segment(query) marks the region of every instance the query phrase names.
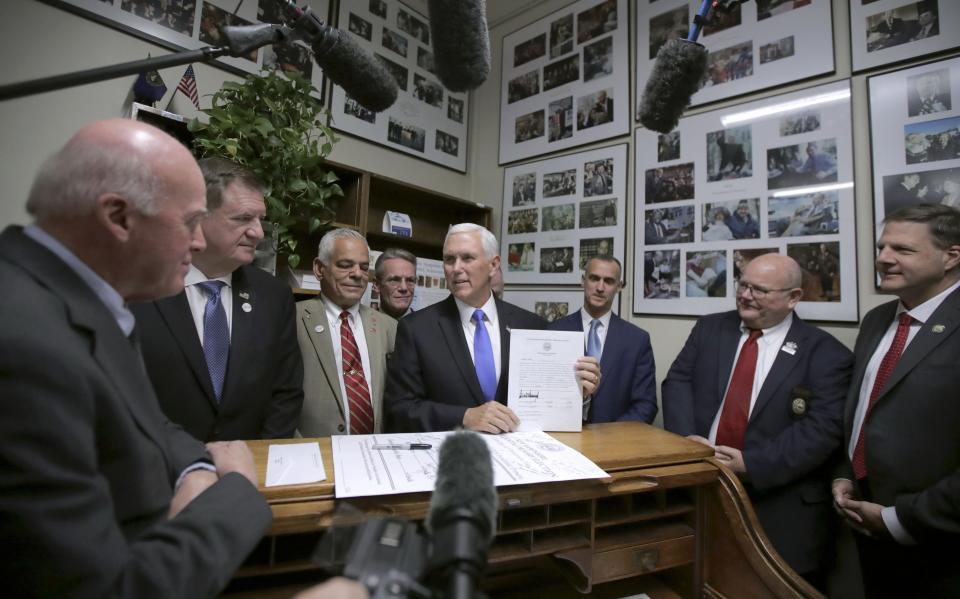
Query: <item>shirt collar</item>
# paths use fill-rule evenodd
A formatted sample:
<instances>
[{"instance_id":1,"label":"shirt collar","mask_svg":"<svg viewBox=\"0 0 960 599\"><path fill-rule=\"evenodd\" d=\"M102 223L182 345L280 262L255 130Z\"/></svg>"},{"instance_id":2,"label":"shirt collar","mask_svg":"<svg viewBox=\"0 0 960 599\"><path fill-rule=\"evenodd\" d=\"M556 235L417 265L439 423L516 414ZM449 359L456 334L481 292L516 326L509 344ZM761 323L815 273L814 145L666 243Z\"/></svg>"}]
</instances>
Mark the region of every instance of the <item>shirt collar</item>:
<instances>
[{"instance_id":1,"label":"shirt collar","mask_svg":"<svg viewBox=\"0 0 960 599\"><path fill-rule=\"evenodd\" d=\"M594 318L583 308L580 309L584 331L588 331L591 323ZM605 314L597 319L605 330L609 330L609 325L611 318L612 310L605 313Z\"/></svg>"},{"instance_id":2,"label":"shirt collar","mask_svg":"<svg viewBox=\"0 0 960 599\"><path fill-rule=\"evenodd\" d=\"M211 279L208 277L193 264L191 264L190 269L185 277L184 281L185 287L192 286L202 282L211 281L223 281L228 288L232 287L232 272L220 277Z\"/></svg>"},{"instance_id":3,"label":"shirt collar","mask_svg":"<svg viewBox=\"0 0 960 599\"><path fill-rule=\"evenodd\" d=\"M340 321L340 314L345 310L321 293L320 297L324 305L328 320L331 325ZM356 324L359 320L359 302L358 302L346 309L349 315L349 319L352 325Z\"/></svg>"},{"instance_id":4,"label":"shirt collar","mask_svg":"<svg viewBox=\"0 0 960 599\"><path fill-rule=\"evenodd\" d=\"M91 289L94 293L108 309L125 336L129 336L133 331L135 324L135 318L128 308L122 296L108 283L64 245L59 241L39 227L32 224L24 228L23 233L52 252L72 269Z\"/></svg>"},{"instance_id":5,"label":"shirt collar","mask_svg":"<svg viewBox=\"0 0 960 599\"><path fill-rule=\"evenodd\" d=\"M463 325L469 324L472 320L474 311L477 309L467 304L454 296L454 299ZM494 296L491 292L487 301L480 307L483 311L488 321L493 324L497 324L497 310Z\"/></svg>"},{"instance_id":6,"label":"shirt collar","mask_svg":"<svg viewBox=\"0 0 960 599\"><path fill-rule=\"evenodd\" d=\"M791 311L781 322L769 328L762 329L763 334L760 339L769 338L781 334L785 335L786 333L792 325L793 319L793 312ZM741 332L745 333L749 330L745 323L742 320L740 326Z\"/></svg>"},{"instance_id":7,"label":"shirt collar","mask_svg":"<svg viewBox=\"0 0 960 599\"><path fill-rule=\"evenodd\" d=\"M898 318L901 313L906 312L916 320L922 324L928 320L947 297L957 289L960 285L960 280L951 286L932 298L912 309L908 311L902 303L898 303L896 315Z\"/></svg>"}]
</instances>

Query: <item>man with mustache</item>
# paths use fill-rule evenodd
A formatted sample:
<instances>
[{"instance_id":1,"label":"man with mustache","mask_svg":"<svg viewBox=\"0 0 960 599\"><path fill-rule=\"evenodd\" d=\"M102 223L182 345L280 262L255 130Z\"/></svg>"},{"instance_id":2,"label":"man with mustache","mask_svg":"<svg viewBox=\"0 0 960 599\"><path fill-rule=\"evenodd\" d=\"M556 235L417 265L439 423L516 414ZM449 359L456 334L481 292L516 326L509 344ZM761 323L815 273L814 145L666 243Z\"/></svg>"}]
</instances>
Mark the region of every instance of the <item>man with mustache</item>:
<instances>
[{"instance_id":1,"label":"man with mustache","mask_svg":"<svg viewBox=\"0 0 960 599\"><path fill-rule=\"evenodd\" d=\"M369 282L370 261L368 244L361 234L351 229L335 229L323 235L312 267L321 284L320 298L297 302L297 337L304 364L304 402L298 430L305 438L339 434L369 434L383 432L383 400L387 356L393 351L397 321L360 303Z\"/></svg>"},{"instance_id":2,"label":"man with mustache","mask_svg":"<svg viewBox=\"0 0 960 599\"><path fill-rule=\"evenodd\" d=\"M208 245L195 255L182 292L175 296L133 307L141 337L145 364L165 414L201 441L270 438L285 438L293 436L301 408L303 368L294 330L294 300L289 287L252 264L256 247L264 235L261 223L266 214L262 184L250 170L222 158L206 158L199 162L204 177L209 214L201 225Z\"/></svg>"},{"instance_id":3,"label":"man with mustache","mask_svg":"<svg viewBox=\"0 0 960 599\"><path fill-rule=\"evenodd\" d=\"M791 257L769 253L750 260L739 280L736 293L737 310L709 315L699 319L661 386L664 428L714 448L718 459L741 477L763 529L785 561L812 584L823 591L833 545L829 482L842 439L842 412L852 364L852 353L831 335L801 320L793 311L803 295L801 268Z\"/></svg>"}]
</instances>

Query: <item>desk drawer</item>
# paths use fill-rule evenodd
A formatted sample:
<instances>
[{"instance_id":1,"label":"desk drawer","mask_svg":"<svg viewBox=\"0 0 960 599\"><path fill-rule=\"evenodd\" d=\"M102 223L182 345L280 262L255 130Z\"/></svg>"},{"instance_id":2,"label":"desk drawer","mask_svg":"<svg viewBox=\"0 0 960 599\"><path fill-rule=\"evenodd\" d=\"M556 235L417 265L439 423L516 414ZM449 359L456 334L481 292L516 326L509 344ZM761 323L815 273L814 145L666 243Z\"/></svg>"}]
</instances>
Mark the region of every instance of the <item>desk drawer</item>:
<instances>
[{"instance_id":1,"label":"desk drawer","mask_svg":"<svg viewBox=\"0 0 960 599\"><path fill-rule=\"evenodd\" d=\"M607 551L594 554L592 564L592 580L594 584L635 576L691 563L695 560L695 548L694 535L687 536Z\"/></svg>"}]
</instances>

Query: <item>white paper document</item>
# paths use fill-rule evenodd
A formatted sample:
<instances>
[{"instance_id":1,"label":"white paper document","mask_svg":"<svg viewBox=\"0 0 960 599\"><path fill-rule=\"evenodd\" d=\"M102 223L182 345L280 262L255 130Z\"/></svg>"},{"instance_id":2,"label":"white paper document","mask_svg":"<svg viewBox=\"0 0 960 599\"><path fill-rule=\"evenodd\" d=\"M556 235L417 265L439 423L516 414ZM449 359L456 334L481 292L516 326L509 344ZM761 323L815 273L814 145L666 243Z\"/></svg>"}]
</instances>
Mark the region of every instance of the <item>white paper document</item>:
<instances>
[{"instance_id":1,"label":"white paper document","mask_svg":"<svg viewBox=\"0 0 960 599\"><path fill-rule=\"evenodd\" d=\"M582 332L574 331L514 330L510 334L510 355L507 404L516 414L520 420L520 430L536 430L566 432L578 432L582 430L583 408L582 394L576 379L574 367L576 360L584 355L584 337Z\"/></svg>"},{"instance_id":2,"label":"white paper document","mask_svg":"<svg viewBox=\"0 0 960 599\"><path fill-rule=\"evenodd\" d=\"M343 498L432 491L436 480L440 445L451 432L424 433L332 436L336 497ZM492 456L495 486L500 486L598 478L605 478L609 475L580 453L542 432L518 432L500 435L479 435L487 444ZM407 443L430 444L430 449L398 449L374 450L373 445L398 445Z\"/></svg>"},{"instance_id":3,"label":"white paper document","mask_svg":"<svg viewBox=\"0 0 960 599\"><path fill-rule=\"evenodd\" d=\"M318 442L310 443L282 444L271 444L268 449L267 468L265 482L266 487L285 485L311 483L326 480L326 474Z\"/></svg>"}]
</instances>

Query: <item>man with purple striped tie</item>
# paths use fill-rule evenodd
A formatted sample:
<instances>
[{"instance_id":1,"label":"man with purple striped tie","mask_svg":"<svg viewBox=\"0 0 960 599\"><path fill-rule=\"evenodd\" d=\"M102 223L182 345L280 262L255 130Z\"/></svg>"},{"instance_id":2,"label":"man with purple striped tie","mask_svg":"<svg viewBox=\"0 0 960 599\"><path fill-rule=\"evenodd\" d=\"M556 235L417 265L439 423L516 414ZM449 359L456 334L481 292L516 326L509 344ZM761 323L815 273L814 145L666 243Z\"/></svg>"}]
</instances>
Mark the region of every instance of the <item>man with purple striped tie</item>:
<instances>
[{"instance_id":1,"label":"man with purple striped tie","mask_svg":"<svg viewBox=\"0 0 960 599\"><path fill-rule=\"evenodd\" d=\"M351 229L335 229L325 234L321 240L313 266L315 274L322 284L319 298L297 302L297 336L304 363L304 400L298 431L304 437L313 437L340 434L368 434L381 432L383 428L382 402L387 357L393 350L397 322L392 318L359 303L368 285L370 265L368 245L361 234Z\"/></svg>"},{"instance_id":2,"label":"man with purple striped tie","mask_svg":"<svg viewBox=\"0 0 960 599\"><path fill-rule=\"evenodd\" d=\"M397 329L396 349L389 364L385 401L389 430L418 432L455 429L459 427L496 434L515 430L520 420L506 405L509 358L509 336L511 329L544 329L547 323L539 316L496 298L492 292L492 276L501 264L496 237L482 226L464 222L449 228L443 247L444 272L451 296L443 301L403 318ZM585 396L592 393L601 378L596 358L581 358L573 366Z\"/></svg>"}]
</instances>

